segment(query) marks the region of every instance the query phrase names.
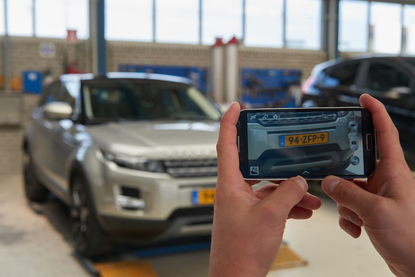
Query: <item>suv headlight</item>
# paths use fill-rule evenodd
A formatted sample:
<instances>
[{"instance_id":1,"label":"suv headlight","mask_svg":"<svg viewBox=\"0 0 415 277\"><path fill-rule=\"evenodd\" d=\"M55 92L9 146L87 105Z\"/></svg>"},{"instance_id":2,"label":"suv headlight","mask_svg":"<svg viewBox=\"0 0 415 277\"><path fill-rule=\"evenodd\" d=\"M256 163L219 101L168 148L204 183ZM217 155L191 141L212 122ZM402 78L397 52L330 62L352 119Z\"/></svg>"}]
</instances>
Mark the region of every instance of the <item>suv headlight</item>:
<instances>
[{"instance_id":1,"label":"suv headlight","mask_svg":"<svg viewBox=\"0 0 415 277\"><path fill-rule=\"evenodd\" d=\"M101 150L101 151L106 159L115 163L119 166L143 171L156 172L165 172L164 167L161 161L146 159L148 158L142 157L133 156L122 154L114 154L106 152Z\"/></svg>"}]
</instances>

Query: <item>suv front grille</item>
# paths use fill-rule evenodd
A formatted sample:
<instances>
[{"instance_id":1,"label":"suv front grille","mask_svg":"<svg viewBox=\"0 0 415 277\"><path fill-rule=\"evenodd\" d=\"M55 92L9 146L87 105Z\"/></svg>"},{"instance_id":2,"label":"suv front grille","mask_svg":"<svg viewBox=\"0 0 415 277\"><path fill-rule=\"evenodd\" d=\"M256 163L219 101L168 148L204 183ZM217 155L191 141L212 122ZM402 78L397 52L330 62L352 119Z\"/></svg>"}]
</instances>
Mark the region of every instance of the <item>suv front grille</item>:
<instances>
[{"instance_id":1,"label":"suv front grille","mask_svg":"<svg viewBox=\"0 0 415 277\"><path fill-rule=\"evenodd\" d=\"M278 112L274 113L257 113L256 120L258 122L262 125L268 126L283 125L293 125L314 123L318 123L331 122L336 121L337 117L336 112L295 112L281 113ZM250 121L253 122L253 120Z\"/></svg>"},{"instance_id":2,"label":"suv front grille","mask_svg":"<svg viewBox=\"0 0 415 277\"><path fill-rule=\"evenodd\" d=\"M176 178L189 177L200 177L217 176L217 159L216 158L212 159L197 159L175 160L165 160L163 163L167 173L171 175Z\"/></svg>"}]
</instances>

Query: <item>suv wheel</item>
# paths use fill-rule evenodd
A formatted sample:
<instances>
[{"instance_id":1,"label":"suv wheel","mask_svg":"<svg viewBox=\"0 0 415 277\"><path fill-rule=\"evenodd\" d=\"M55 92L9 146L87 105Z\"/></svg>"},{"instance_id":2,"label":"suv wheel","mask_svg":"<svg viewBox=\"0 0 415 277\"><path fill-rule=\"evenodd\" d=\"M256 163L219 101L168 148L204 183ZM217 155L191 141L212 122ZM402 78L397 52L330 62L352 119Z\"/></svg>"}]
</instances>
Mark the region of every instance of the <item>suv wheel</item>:
<instances>
[{"instance_id":1,"label":"suv wheel","mask_svg":"<svg viewBox=\"0 0 415 277\"><path fill-rule=\"evenodd\" d=\"M24 184L25 194L28 199L35 202L44 202L47 198L48 194L48 190L43 186L37 178L34 171L32 159L28 149L25 149L23 157L23 164Z\"/></svg>"},{"instance_id":2,"label":"suv wheel","mask_svg":"<svg viewBox=\"0 0 415 277\"><path fill-rule=\"evenodd\" d=\"M92 199L86 185L86 181L84 177L80 175L76 175L72 183L71 204L72 234L76 248L84 257L92 257L107 254L111 251L111 245L109 240L99 225L93 205Z\"/></svg>"}]
</instances>

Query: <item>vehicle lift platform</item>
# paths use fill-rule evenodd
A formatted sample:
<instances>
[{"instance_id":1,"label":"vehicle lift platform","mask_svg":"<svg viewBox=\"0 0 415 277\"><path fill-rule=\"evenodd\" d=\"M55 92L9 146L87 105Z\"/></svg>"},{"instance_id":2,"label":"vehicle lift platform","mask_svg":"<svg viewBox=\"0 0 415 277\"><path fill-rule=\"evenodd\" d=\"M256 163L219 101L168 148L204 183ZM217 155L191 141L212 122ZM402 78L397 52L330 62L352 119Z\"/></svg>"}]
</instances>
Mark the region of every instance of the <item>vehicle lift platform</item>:
<instances>
[{"instance_id":1,"label":"vehicle lift platform","mask_svg":"<svg viewBox=\"0 0 415 277\"><path fill-rule=\"evenodd\" d=\"M199 239L187 242L170 243L147 246L142 248L124 247L116 247L114 253L101 258L91 259L86 258L74 249L74 255L84 267L86 269L91 273L97 276L104 277L159 277L156 272L149 263L145 261L146 258L164 255L169 255L181 253L206 250L210 250L210 238L199 238Z\"/></svg>"},{"instance_id":2,"label":"vehicle lift platform","mask_svg":"<svg viewBox=\"0 0 415 277\"><path fill-rule=\"evenodd\" d=\"M116 245L112 254L104 256L100 258L90 259L84 257L72 247L74 250L73 255L91 275L103 277L160 277L145 259L158 256L170 255L209 250L211 245L211 237L206 237L190 238L183 240L174 240L166 242L138 247L129 245ZM54 197L45 203L39 204L32 202L28 202L29 206L34 212L44 215L49 221L63 236L70 245L71 243L71 237L68 231L70 230L69 221L68 217L69 213L67 206ZM308 263L296 254L283 242L277 257L273 265L272 269L279 269L303 266Z\"/></svg>"},{"instance_id":3,"label":"vehicle lift platform","mask_svg":"<svg viewBox=\"0 0 415 277\"><path fill-rule=\"evenodd\" d=\"M75 256L86 269L91 273L97 276L104 277L159 277L156 272L149 263L145 261L145 258L163 255L169 255L195 251L206 250L210 249L210 240L198 241L189 243L177 244L162 246L163 245L137 249L122 249L116 250L116 254L111 255L101 259L89 259L84 257L75 251ZM307 261L295 254L283 241L276 259L271 269L280 269L303 266L307 264Z\"/></svg>"}]
</instances>

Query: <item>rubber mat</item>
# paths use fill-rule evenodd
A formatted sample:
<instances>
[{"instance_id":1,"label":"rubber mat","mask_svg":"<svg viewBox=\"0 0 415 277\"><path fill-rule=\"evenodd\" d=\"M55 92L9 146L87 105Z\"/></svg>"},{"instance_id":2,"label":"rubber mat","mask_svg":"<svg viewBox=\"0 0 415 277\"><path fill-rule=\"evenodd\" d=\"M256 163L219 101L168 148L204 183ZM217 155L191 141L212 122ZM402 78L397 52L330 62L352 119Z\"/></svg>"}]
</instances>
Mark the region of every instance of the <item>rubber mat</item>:
<instances>
[{"instance_id":1,"label":"rubber mat","mask_svg":"<svg viewBox=\"0 0 415 277\"><path fill-rule=\"evenodd\" d=\"M122 261L120 262L96 263L95 267L98 271L101 277L121 277L119 276L126 277L159 277L151 266L151 265L146 262L140 261Z\"/></svg>"},{"instance_id":2,"label":"rubber mat","mask_svg":"<svg viewBox=\"0 0 415 277\"><path fill-rule=\"evenodd\" d=\"M271 269L280 269L296 267L303 266L307 264L307 262L292 251L289 247L284 244L282 244L279 251L276 259Z\"/></svg>"}]
</instances>

